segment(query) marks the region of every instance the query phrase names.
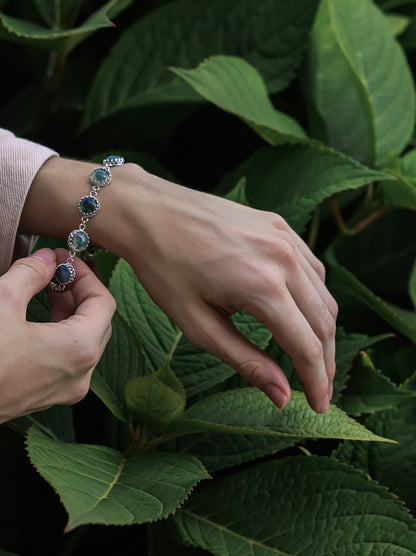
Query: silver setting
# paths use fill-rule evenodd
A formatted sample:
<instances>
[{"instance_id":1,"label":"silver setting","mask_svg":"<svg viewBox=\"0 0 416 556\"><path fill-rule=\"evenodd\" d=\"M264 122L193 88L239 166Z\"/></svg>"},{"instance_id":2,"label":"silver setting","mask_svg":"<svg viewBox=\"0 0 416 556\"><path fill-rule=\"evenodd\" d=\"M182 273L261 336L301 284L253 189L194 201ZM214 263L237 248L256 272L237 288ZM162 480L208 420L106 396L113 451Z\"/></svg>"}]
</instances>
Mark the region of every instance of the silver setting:
<instances>
[{"instance_id":1,"label":"silver setting","mask_svg":"<svg viewBox=\"0 0 416 556\"><path fill-rule=\"evenodd\" d=\"M90 194L85 196L79 201L78 207L79 211L84 215L83 219L85 217L89 218L96 215L99 212L100 208L100 203L98 199L97 198L97 194L99 190L93 188ZM84 199L90 199L88 198L92 198L96 201L97 205L96 209L92 213L88 214L82 211L81 206L80 207L81 203ZM93 186L96 187L98 186Z\"/></svg>"},{"instance_id":2,"label":"silver setting","mask_svg":"<svg viewBox=\"0 0 416 556\"><path fill-rule=\"evenodd\" d=\"M59 264L56 268L55 275L50 283L50 287L55 291L59 292L63 292L66 286L74 281L76 274L75 269L71 263L67 261L67 262ZM62 282L57 278L56 274L60 267L65 267L69 271L70 275L68 279L64 282Z\"/></svg>"},{"instance_id":3,"label":"silver setting","mask_svg":"<svg viewBox=\"0 0 416 556\"><path fill-rule=\"evenodd\" d=\"M106 167L102 168L97 168L93 170L90 174L90 176L89 180L92 185L97 187L100 188L105 186L112 182L112 178L111 173L109 169ZM105 180L103 181L99 181L94 177L94 173L98 170L104 170L107 172L107 176Z\"/></svg>"},{"instance_id":4,"label":"silver setting","mask_svg":"<svg viewBox=\"0 0 416 556\"><path fill-rule=\"evenodd\" d=\"M79 227L78 229L72 231L69 235L67 240L68 246L74 253L74 255L70 254L70 257L74 258L75 254L75 252L79 252L83 251L88 247L89 243L89 237L87 233L86 231L85 233L85 223L82 223ZM73 238L76 236L77 232L81 232L85 235L88 242L86 246L81 248L77 247L73 244Z\"/></svg>"},{"instance_id":5,"label":"silver setting","mask_svg":"<svg viewBox=\"0 0 416 556\"><path fill-rule=\"evenodd\" d=\"M119 166L123 165L125 161L123 157L121 156L116 155L112 155L102 160L104 161L103 162L103 166L110 167Z\"/></svg>"}]
</instances>

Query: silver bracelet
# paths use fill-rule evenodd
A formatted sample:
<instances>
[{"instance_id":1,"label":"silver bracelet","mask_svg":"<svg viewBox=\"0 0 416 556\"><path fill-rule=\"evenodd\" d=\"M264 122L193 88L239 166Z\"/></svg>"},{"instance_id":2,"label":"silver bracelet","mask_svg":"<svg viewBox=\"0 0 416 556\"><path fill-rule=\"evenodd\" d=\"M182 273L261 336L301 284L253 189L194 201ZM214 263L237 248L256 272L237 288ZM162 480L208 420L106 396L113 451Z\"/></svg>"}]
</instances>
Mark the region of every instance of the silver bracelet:
<instances>
[{"instance_id":1,"label":"silver bracelet","mask_svg":"<svg viewBox=\"0 0 416 556\"><path fill-rule=\"evenodd\" d=\"M72 283L76 277L76 273L73 263L77 253L82 253L88 260L96 251L96 247L89 244L89 237L85 229L89 220L99 212L100 208L100 203L97 198L98 193L101 188L109 184L112 180L112 176L109 167L120 166L124 164L124 158L117 155L111 155L103 160L103 167L94 169L90 174L89 181L92 186L90 193L82 198L79 202L78 207L82 215L80 226L69 234L67 241L69 249L67 261L58 265L49 286L55 291L60 292L65 291L66 286Z\"/></svg>"}]
</instances>

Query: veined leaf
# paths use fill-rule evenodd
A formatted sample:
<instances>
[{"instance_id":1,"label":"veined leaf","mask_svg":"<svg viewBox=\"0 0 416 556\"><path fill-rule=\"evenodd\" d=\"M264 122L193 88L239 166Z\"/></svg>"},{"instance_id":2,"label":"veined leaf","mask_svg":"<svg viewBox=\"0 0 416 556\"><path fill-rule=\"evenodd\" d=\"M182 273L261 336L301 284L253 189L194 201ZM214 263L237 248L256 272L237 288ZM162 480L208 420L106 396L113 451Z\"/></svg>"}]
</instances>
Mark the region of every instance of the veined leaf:
<instances>
[{"instance_id":1,"label":"veined leaf","mask_svg":"<svg viewBox=\"0 0 416 556\"><path fill-rule=\"evenodd\" d=\"M128 6L132 0L110 0L89 17L81 26L71 29L49 29L38 25L29 21L21 20L0 12L0 39L24 44L28 46L33 46L58 52L61 51L69 52L83 40L87 38L94 32L103 27L112 27L113 23L110 21L109 16L113 17L120 11Z\"/></svg>"},{"instance_id":2,"label":"veined leaf","mask_svg":"<svg viewBox=\"0 0 416 556\"><path fill-rule=\"evenodd\" d=\"M377 413L366 419L366 425L378 434L384 434L396 440L398 444L378 446L354 442L346 442L334 453L335 457L341 461L349 463L369 474L375 480L386 486L405 501L412 512L416 512L416 475L414 471L416 463L416 449L414 440L416 433L416 406L413 400L409 400L396 408Z\"/></svg>"},{"instance_id":3,"label":"veined leaf","mask_svg":"<svg viewBox=\"0 0 416 556\"><path fill-rule=\"evenodd\" d=\"M416 186L411 183L402 175L392 170L385 170L390 174L396 178L396 182L388 181L382 181L377 188L377 192L381 197L383 205L390 207L395 207L413 210L416 210Z\"/></svg>"},{"instance_id":4,"label":"veined leaf","mask_svg":"<svg viewBox=\"0 0 416 556\"><path fill-rule=\"evenodd\" d=\"M416 528L414 520L400 502L383 487L365 477L362 473L336 461L317 456L285 458L257 465L217 481L208 488L200 488L173 518L181 538L187 545L203 547L220 556L235 556L307 555L321 556L325 555L366 554L370 546L373 554L394 554L398 556L409 556L416 551ZM250 512L244 512L241 508L250 508Z\"/></svg>"},{"instance_id":5,"label":"veined leaf","mask_svg":"<svg viewBox=\"0 0 416 556\"><path fill-rule=\"evenodd\" d=\"M117 311L112 320L112 335L100 360L93 374L90 387L119 420L126 421L127 417L124 399L126 385L131 380L144 375L145 361L140 340L135 331Z\"/></svg>"},{"instance_id":6,"label":"veined leaf","mask_svg":"<svg viewBox=\"0 0 416 556\"><path fill-rule=\"evenodd\" d=\"M416 343L416 312L403 309L392 304L386 302L372 292L345 268L337 264L333 258L329 255L328 260L330 265L329 282L330 287L348 294L357 299L376 313L387 322L411 340Z\"/></svg>"},{"instance_id":7,"label":"veined leaf","mask_svg":"<svg viewBox=\"0 0 416 556\"><path fill-rule=\"evenodd\" d=\"M242 177L247 179L246 194L251 207L278 212L298 233L302 232L314 208L327 197L341 191L357 188L365 184L385 178L386 174L374 171L339 153L323 146L308 146L293 145L281 147L265 147L257 151L220 184L221 193ZM390 179L395 179L392 175Z\"/></svg>"},{"instance_id":8,"label":"veined leaf","mask_svg":"<svg viewBox=\"0 0 416 556\"><path fill-rule=\"evenodd\" d=\"M165 5L140 19L124 32L97 73L86 104L83 124L85 128L95 122L127 108L145 106L166 102L201 102L200 98L182 81L165 69L169 66L192 67L208 56L220 53L241 56L248 60L262 73L270 90L275 92L283 88L292 77L306 45L306 38L312 24L317 4L317 0L264 0L260 3L255 0L227 0L226 10L222 0L181 0Z\"/></svg>"},{"instance_id":9,"label":"veined leaf","mask_svg":"<svg viewBox=\"0 0 416 556\"><path fill-rule=\"evenodd\" d=\"M388 441L390 440L375 436L336 407L332 406L327 414L321 416L310 409L304 395L299 392L293 392L291 402L283 411L277 408L266 396L263 392L253 387L225 391L203 399L195 404L185 411L183 418L172 423L169 428L169 432L184 434L203 432L218 432L244 434L276 435L285 437L308 438L352 438L371 441Z\"/></svg>"},{"instance_id":10,"label":"veined leaf","mask_svg":"<svg viewBox=\"0 0 416 556\"><path fill-rule=\"evenodd\" d=\"M390 26L384 15L371 0L325 0L321 3L313 31L310 52L310 70L308 88L312 93L317 110L325 123L329 145L371 166L383 166L391 151L401 152L410 139L415 123L415 93L412 77L402 49L395 40Z\"/></svg>"},{"instance_id":11,"label":"veined leaf","mask_svg":"<svg viewBox=\"0 0 416 556\"><path fill-rule=\"evenodd\" d=\"M173 72L181 77L202 96L222 109L240 117L263 138L272 145L287 143L309 143L305 132L296 120L274 108L269 98L266 86L259 72L244 60L240 58L221 56L215 56L201 63L197 68L190 70L179 68L170 68Z\"/></svg>"},{"instance_id":12,"label":"veined leaf","mask_svg":"<svg viewBox=\"0 0 416 556\"><path fill-rule=\"evenodd\" d=\"M107 524L124 524L141 523L165 517L181 505L197 482L208 477L207 473L201 463L193 457L176 454L150 453L137 453L127 459L118 451L104 446L73 444L67 444L50 439L34 427L28 433L27 442L29 457L39 472L51 485L59 495L69 515L69 520L66 530L70 530L84 523Z\"/></svg>"},{"instance_id":13,"label":"veined leaf","mask_svg":"<svg viewBox=\"0 0 416 556\"><path fill-rule=\"evenodd\" d=\"M248 200L247 200L245 188L246 188L246 180L243 176L238 182L234 188L226 195L226 198L244 205L249 206Z\"/></svg>"},{"instance_id":14,"label":"veined leaf","mask_svg":"<svg viewBox=\"0 0 416 556\"><path fill-rule=\"evenodd\" d=\"M406 389L397 387L392 381L375 368L370 358L366 353L362 353L358 362L354 365L352 373L338 405L349 414L355 415L359 415L363 413L372 413L396 407L416 394Z\"/></svg>"},{"instance_id":15,"label":"veined leaf","mask_svg":"<svg viewBox=\"0 0 416 556\"><path fill-rule=\"evenodd\" d=\"M195 347L184 338L178 327L172 323L162 310L154 303L138 280L132 268L124 261L120 259L113 274L110 284L110 290L117 301L118 310L134 328L141 341L147 361L147 372L154 372L161 368L168 357L173 371L185 387L187 396L193 395L203 391L233 375L235 371L216 357ZM246 337L262 349L266 347L272 334L252 317L243 313L237 313L233 318L233 322Z\"/></svg>"}]
</instances>

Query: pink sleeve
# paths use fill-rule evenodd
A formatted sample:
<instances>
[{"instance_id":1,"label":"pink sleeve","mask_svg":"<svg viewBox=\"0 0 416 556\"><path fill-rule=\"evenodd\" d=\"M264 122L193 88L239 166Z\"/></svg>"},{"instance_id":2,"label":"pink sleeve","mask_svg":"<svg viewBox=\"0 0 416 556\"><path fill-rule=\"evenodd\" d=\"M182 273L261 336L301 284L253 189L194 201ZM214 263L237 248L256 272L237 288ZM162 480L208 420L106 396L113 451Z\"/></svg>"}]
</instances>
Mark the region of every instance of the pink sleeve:
<instances>
[{"instance_id":1,"label":"pink sleeve","mask_svg":"<svg viewBox=\"0 0 416 556\"><path fill-rule=\"evenodd\" d=\"M24 139L17 138L10 132L0 128L0 275L5 273L14 259L28 254L33 242L32 236L23 236L17 234L18 227L22 211L28 191L36 174L45 161L52 156L56 156L58 154L48 148Z\"/></svg>"}]
</instances>

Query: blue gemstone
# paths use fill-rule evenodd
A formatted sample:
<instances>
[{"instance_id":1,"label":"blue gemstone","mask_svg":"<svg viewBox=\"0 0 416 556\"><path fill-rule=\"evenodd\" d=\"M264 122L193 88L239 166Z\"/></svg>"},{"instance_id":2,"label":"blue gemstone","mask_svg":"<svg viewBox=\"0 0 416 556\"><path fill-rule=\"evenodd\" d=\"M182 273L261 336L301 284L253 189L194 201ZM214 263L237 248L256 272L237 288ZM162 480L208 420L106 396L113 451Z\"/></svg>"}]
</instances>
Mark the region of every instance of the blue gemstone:
<instances>
[{"instance_id":1,"label":"blue gemstone","mask_svg":"<svg viewBox=\"0 0 416 556\"><path fill-rule=\"evenodd\" d=\"M79 204L79 208L80 212L87 216L92 216L98 213L100 208L100 204L99 202L95 197L91 196L85 196L80 200Z\"/></svg>"},{"instance_id":2,"label":"blue gemstone","mask_svg":"<svg viewBox=\"0 0 416 556\"><path fill-rule=\"evenodd\" d=\"M111 174L109 170L105 168L98 168L94 170L93 170L90 175L90 182L94 185L100 186L101 187L110 183L111 181Z\"/></svg>"},{"instance_id":3,"label":"blue gemstone","mask_svg":"<svg viewBox=\"0 0 416 556\"><path fill-rule=\"evenodd\" d=\"M59 283L63 284L67 284L73 281L75 277L75 271L72 265L68 263L63 263L58 265L56 269L54 279Z\"/></svg>"},{"instance_id":4,"label":"blue gemstone","mask_svg":"<svg viewBox=\"0 0 416 556\"><path fill-rule=\"evenodd\" d=\"M81 230L74 230L69 234L68 239L68 246L75 251L79 252L84 250L88 246L89 242L89 236L85 231Z\"/></svg>"}]
</instances>

